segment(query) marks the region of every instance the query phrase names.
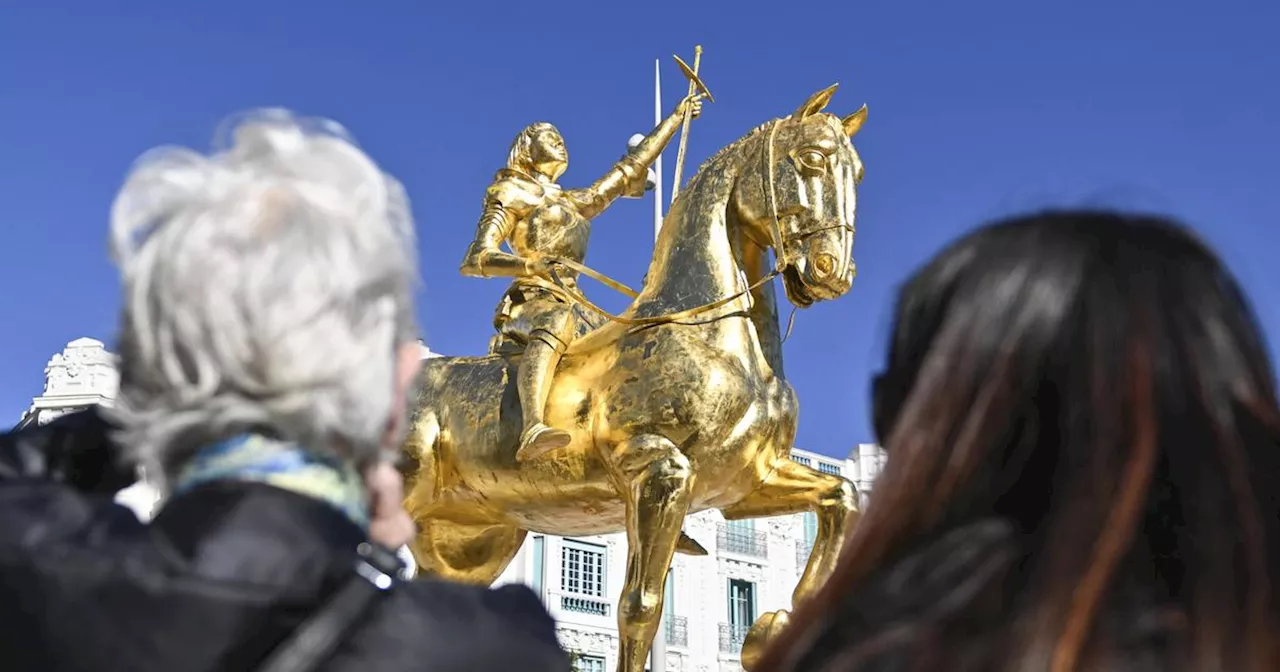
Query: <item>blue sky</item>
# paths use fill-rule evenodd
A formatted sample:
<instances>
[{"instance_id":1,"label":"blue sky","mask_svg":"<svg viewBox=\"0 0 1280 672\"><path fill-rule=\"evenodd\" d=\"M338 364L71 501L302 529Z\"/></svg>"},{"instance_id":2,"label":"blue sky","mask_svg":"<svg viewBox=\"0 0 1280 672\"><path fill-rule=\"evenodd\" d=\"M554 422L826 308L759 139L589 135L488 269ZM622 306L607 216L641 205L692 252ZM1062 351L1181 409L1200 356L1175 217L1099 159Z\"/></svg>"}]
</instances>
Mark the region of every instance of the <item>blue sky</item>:
<instances>
[{"instance_id":1,"label":"blue sky","mask_svg":"<svg viewBox=\"0 0 1280 672\"><path fill-rule=\"evenodd\" d=\"M856 142L868 172L859 194L856 285L846 298L802 311L784 354L802 406L798 445L835 456L869 439L866 380L881 363L891 294L907 273L952 237L991 217L1050 205L1107 205L1169 212L1190 222L1220 250L1248 288L1274 348L1280 333L1280 48L1274 41L1280 2L1099 1L926 3L908 0L817 3L355 2L161 2L134 0L122 11L101 2L7 3L0 13L0 313L9 317L0 332L0 419L15 421L41 386L43 365L65 342L86 334L110 342L118 303L116 277L104 254L108 207L130 162L146 148L171 142L205 149L220 117L249 107L282 106L343 122L377 160L406 184L418 218L424 281L420 309L432 349L453 355L483 352L502 282L465 279L456 271L479 213L482 192L516 132L532 120L550 120L565 134L572 162L562 182L573 187L593 181L620 155L629 136L652 125L652 61L663 58L666 106L671 107L685 88L669 57L704 44L703 75L718 99L693 126L690 166L762 121L788 113L811 93L839 80L833 111L847 114L866 101L871 114ZM589 264L637 285L652 251L649 201L622 201L598 220ZM622 302L594 286L593 297L614 309Z\"/></svg>"}]
</instances>

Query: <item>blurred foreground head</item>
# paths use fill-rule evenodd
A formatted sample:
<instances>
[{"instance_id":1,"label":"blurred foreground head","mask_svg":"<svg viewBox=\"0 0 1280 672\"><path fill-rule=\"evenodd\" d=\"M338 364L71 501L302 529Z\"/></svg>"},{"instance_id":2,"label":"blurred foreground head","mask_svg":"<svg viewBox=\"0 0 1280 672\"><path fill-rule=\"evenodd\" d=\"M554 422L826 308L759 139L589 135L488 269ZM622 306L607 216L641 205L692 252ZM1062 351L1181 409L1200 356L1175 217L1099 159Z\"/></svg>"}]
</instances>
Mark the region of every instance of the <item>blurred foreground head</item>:
<instances>
[{"instance_id":1,"label":"blurred foreground head","mask_svg":"<svg viewBox=\"0 0 1280 672\"><path fill-rule=\"evenodd\" d=\"M1280 424L1272 365L1241 289L1213 253L1179 226L1159 218L1090 212L1051 212L996 223L949 246L909 280L899 296L886 371L875 381L874 427L889 456L869 506L824 592L800 611L761 669L821 671L848 670L1274 670L1277 666L1280 565Z\"/></svg>"},{"instance_id":2,"label":"blurred foreground head","mask_svg":"<svg viewBox=\"0 0 1280 672\"><path fill-rule=\"evenodd\" d=\"M403 424L402 356L418 339L412 301L417 274L413 222L404 191L330 121L298 118L284 111L268 110L232 119L209 155L181 148L159 148L140 157L113 205L110 248L121 273L124 293L120 328L121 384L117 402L122 442L161 484L172 478L189 456L206 442L246 431L266 433L364 466L376 460Z\"/></svg>"}]
</instances>

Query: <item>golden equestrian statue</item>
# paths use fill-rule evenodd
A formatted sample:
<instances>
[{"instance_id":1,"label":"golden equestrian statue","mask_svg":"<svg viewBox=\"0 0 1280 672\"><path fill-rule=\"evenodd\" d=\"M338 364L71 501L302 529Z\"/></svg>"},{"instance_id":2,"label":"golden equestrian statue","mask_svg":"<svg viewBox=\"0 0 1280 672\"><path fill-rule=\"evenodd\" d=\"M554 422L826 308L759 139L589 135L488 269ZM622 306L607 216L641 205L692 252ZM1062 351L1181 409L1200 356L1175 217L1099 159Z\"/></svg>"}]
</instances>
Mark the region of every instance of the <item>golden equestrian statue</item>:
<instances>
[{"instance_id":1,"label":"golden equestrian statue","mask_svg":"<svg viewBox=\"0 0 1280 672\"><path fill-rule=\"evenodd\" d=\"M497 579L531 531L572 537L625 531L628 539L627 573L618 608L620 672L642 672L663 611L664 584L673 553L702 550L681 532L685 515L716 507L730 520L813 511L819 520L814 549L792 598L798 603L829 576L848 527L858 516L856 490L850 482L789 459L797 423L798 401L783 372L780 329L772 279L781 276L787 297L798 307L843 296L852 285L856 188L864 168L850 140L866 120L866 107L843 119L823 111L837 87L814 94L790 115L764 124L712 156L692 177L665 217L643 289L623 315L610 316L586 299L561 269L589 272L579 262L543 256L538 288L606 318L605 325L571 341L550 381L544 423L568 432L568 444L537 459L516 459L527 424L522 415L519 350L510 349L483 357L434 358L424 363L420 401L406 445L407 507L421 530L411 547L421 573L486 585ZM786 623L786 610L762 615L749 630L742 661L749 670L762 646ZM568 208L557 194L520 220L574 228L550 236L585 236L577 217L536 210ZM664 134L667 121L649 138Z\"/></svg>"}]
</instances>

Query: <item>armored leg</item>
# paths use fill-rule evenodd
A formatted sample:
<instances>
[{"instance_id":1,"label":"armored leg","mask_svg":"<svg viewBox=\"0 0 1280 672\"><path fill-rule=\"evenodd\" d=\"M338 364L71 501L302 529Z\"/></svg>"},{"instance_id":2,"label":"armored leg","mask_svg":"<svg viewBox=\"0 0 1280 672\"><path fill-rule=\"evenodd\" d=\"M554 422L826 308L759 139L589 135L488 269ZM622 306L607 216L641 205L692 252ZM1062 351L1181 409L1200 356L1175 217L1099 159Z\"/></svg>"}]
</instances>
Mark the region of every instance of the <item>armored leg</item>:
<instances>
[{"instance_id":1,"label":"armored leg","mask_svg":"<svg viewBox=\"0 0 1280 672\"><path fill-rule=\"evenodd\" d=\"M571 440L570 434L563 430L547 426L544 422L546 404L555 370L566 346L564 342L554 335L541 330L534 333L523 355L518 374L517 387L523 410L524 426L519 449L516 456L518 461L527 461L568 445Z\"/></svg>"}]
</instances>

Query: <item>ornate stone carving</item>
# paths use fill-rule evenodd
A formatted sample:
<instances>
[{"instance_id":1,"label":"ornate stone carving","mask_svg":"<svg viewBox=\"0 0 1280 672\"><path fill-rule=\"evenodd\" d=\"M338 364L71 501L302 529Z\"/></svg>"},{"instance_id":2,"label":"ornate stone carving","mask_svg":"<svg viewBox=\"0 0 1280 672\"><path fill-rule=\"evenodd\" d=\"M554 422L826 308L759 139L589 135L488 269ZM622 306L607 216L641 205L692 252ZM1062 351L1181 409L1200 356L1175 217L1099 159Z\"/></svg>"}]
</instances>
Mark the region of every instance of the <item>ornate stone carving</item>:
<instances>
[{"instance_id":1,"label":"ornate stone carving","mask_svg":"<svg viewBox=\"0 0 1280 672\"><path fill-rule=\"evenodd\" d=\"M730 578L741 579L758 583L766 579L765 571L763 566L759 564L733 559L723 557L719 559L721 568L721 573L725 576Z\"/></svg>"},{"instance_id":2,"label":"ornate stone carving","mask_svg":"<svg viewBox=\"0 0 1280 672\"><path fill-rule=\"evenodd\" d=\"M77 396L91 395L110 399L115 397L119 382L115 355L107 351L103 343L94 339L82 338L71 342L59 353L52 356L45 369L44 397Z\"/></svg>"},{"instance_id":3,"label":"ornate stone carving","mask_svg":"<svg viewBox=\"0 0 1280 672\"><path fill-rule=\"evenodd\" d=\"M616 636L607 633L591 632L581 630L565 628L557 628L557 636L563 649L574 651L580 654L605 657L617 650L617 641Z\"/></svg>"},{"instance_id":4,"label":"ornate stone carving","mask_svg":"<svg viewBox=\"0 0 1280 672\"><path fill-rule=\"evenodd\" d=\"M771 535L777 535L786 539L790 539L794 537L795 526L791 524L788 520L782 517L773 517L760 521L766 523L768 530Z\"/></svg>"},{"instance_id":5,"label":"ornate stone carving","mask_svg":"<svg viewBox=\"0 0 1280 672\"><path fill-rule=\"evenodd\" d=\"M34 399L31 406L23 416L23 423L33 422L43 425L63 415L95 405L111 405L118 391L119 377L116 367L116 356L107 351L103 343L94 339L82 338L69 342L62 351L51 356L45 367L45 378L42 395Z\"/></svg>"}]
</instances>

